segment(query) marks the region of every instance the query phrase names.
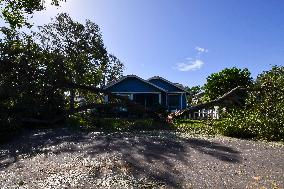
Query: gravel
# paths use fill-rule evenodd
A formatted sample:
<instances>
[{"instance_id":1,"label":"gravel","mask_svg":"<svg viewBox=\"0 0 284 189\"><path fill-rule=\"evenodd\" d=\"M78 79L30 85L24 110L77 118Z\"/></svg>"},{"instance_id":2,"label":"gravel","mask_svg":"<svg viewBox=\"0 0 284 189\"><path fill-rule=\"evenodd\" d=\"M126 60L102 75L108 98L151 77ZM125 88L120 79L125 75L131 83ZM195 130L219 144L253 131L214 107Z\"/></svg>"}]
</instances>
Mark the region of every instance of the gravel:
<instances>
[{"instance_id":1,"label":"gravel","mask_svg":"<svg viewBox=\"0 0 284 189\"><path fill-rule=\"evenodd\" d=\"M28 130L21 137L0 146L0 188L94 188L284 188L284 146L279 143L273 143L235 139L219 136L215 137L195 136L165 131L127 133L101 133L97 132L87 133L75 131L65 128L56 129Z\"/></svg>"}]
</instances>

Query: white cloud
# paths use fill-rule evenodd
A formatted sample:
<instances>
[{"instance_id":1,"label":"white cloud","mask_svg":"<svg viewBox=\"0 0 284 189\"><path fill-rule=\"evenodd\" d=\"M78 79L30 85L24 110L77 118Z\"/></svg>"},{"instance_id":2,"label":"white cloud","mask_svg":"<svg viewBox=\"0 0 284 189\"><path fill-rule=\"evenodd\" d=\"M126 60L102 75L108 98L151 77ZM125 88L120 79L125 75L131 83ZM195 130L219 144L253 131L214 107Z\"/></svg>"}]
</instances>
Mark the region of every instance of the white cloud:
<instances>
[{"instance_id":1,"label":"white cloud","mask_svg":"<svg viewBox=\"0 0 284 189\"><path fill-rule=\"evenodd\" d=\"M196 70L201 69L201 68L204 64L204 62L202 60L198 59L193 60L189 58L187 59L188 61L188 63L181 63L177 64L176 68L180 71L192 71Z\"/></svg>"},{"instance_id":2,"label":"white cloud","mask_svg":"<svg viewBox=\"0 0 284 189\"><path fill-rule=\"evenodd\" d=\"M185 62L179 63L173 68L181 71L185 72L188 71L193 71L201 69L203 67L204 63L200 58L202 54L207 53L208 53L208 49L197 46L196 45L195 49L197 52L195 59L189 58L185 59L188 60Z\"/></svg>"},{"instance_id":3,"label":"white cloud","mask_svg":"<svg viewBox=\"0 0 284 189\"><path fill-rule=\"evenodd\" d=\"M208 51L208 49L196 46L195 48L196 52L197 50L199 54L203 53L207 53Z\"/></svg>"}]
</instances>

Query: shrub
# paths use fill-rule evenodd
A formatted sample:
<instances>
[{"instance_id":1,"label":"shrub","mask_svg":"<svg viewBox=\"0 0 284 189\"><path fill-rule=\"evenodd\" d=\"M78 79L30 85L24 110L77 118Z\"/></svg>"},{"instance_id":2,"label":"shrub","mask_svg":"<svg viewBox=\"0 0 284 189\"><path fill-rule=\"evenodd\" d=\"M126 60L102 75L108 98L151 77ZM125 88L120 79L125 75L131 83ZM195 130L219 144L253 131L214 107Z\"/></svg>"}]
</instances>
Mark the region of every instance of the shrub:
<instances>
[{"instance_id":1,"label":"shrub","mask_svg":"<svg viewBox=\"0 0 284 189\"><path fill-rule=\"evenodd\" d=\"M210 121L197 120L183 119L178 119L174 121L174 128L178 131L185 132L193 134L199 134L210 135L214 135L218 134L218 130L215 127L214 122Z\"/></svg>"},{"instance_id":2,"label":"shrub","mask_svg":"<svg viewBox=\"0 0 284 189\"><path fill-rule=\"evenodd\" d=\"M225 135L232 136L250 138L254 137L258 139L273 140L280 140L284 141L284 73L284 67L279 67L275 66L269 71L264 72L257 77L255 84L255 90L251 92L246 100L246 105L244 109L236 109L228 112L223 121L219 123L219 128L221 133Z\"/></svg>"},{"instance_id":3,"label":"shrub","mask_svg":"<svg viewBox=\"0 0 284 189\"><path fill-rule=\"evenodd\" d=\"M91 114L82 114L74 116L73 116L69 118L68 122L70 126L75 127L80 127L81 129L95 131L144 131L149 130L166 129L170 129L170 126L165 123L148 118L142 119L117 118L103 118L93 117L89 115Z\"/></svg>"}]
</instances>

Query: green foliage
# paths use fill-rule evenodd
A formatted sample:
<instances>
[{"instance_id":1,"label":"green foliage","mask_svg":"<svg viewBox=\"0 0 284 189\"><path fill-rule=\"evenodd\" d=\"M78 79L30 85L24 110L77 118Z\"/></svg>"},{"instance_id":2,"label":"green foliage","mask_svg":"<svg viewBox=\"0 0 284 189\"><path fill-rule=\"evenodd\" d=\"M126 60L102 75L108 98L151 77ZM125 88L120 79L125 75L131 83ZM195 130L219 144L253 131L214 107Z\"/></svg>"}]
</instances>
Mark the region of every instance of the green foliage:
<instances>
[{"instance_id":1,"label":"green foliage","mask_svg":"<svg viewBox=\"0 0 284 189\"><path fill-rule=\"evenodd\" d=\"M32 35L17 32L14 30L6 28L1 28L4 37L0 39L0 126L6 128L13 123L17 125L22 122L25 118L30 118L42 120L51 120L63 115L70 107L69 103L71 96L70 91L61 86L63 84L67 82L74 82L77 84L91 86L101 86L111 79L116 79L122 75L123 65L115 56L108 54L104 46L99 28L95 23L88 21L83 25L74 21L67 14L61 14L51 23L42 27L39 32ZM74 90L73 100L76 96L84 99L85 103L92 102L100 102L100 94L93 94L89 92Z\"/></svg>"},{"instance_id":2,"label":"green foliage","mask_svg":"<svg viewBox=\"0 0 284 189\"><path fill-rule=\"evenodd\" d=\"M207 77L207 82L204 86L206 99L209 100L213 100L219 97L220 97L234 88L239 86L246 87L250 86L252 83L252 78L250 77L250 73L248 69L239 69L235 67L231 68L227 68L217 73L214 73Z\"/></svg>"},{"instance_id":3,"label":"green foliage","mask_svg":"<svg viewBox=\"0 0 284 189\"><path fill-rule=\"evenodd\" d=\"M214 135L218 134L218 130L215 126L214 122L210 121L197 120L185 119L176 119L173 124L175 129L178 131L184 132L192 134L205 135Z\"/></svg>"},{"instance_id":4,"label":"green foliage","mask_svg":"<svg viewBox=\"0 0 284 189\"><path fill-rule=\"evenodd\" d=\"M199 85L191 87L185 87L185 88L191 95L195 95L199 93L200 91L201 93L202 87Z\"/></svg>"},{"instance_id":5,"label":"green foliage","mask_svg":"<svg viewBox=\"0 0 284 189\"><path fill-rule=\"evenodd\" d=\"M31 25L28 21L28 15L32 14L36 11L40 11L45 9L45 0L0 0L1 12L1 17L2 17L9 23L12 28L16 28L16 27L20 28L24 26L26 26L30 27ZM65 0L52 0L51 3L52 5L59 6L60 1L67 1Z\"/></svg>"},{"instance_id":6,"label":"green foliage","mask_svg":"<svg viewBox=\"0 0 284 189\"><path fill-rule=\"evenodd\" d=\"M199 86L198 84L197 86L189 87L185 87L186 91L188 91L190 95L187 97L187 99L189 104L193 104L193 101L192 101L195 95L201 92L203 87Z\"/></svg>"},{"instance_id":7,"label":"green foliage","mask_svg":"<svg viewBox=\"0 0 284 189\"><path fill-rule=\"evenodd\" d=\"M69 124L80 128L81 129L89 131L106 131L110 132L119 131L125 132L130 131L145 131L149 130L166 129L170 129L169 125L156 121L152 119L139 119L117 118L99 118L90 116L86 114L82 116L77 114L68 119Z\"/></svg>"},{"instance_id":8,"label":"green foliage","mask_svg":"<svg viewBox=\"0 0 284 189\"><path fill-rule=\"evenodd\" d=\"M254 115L247 116L245 111L235 110L234 111L230 113L227 117L220 121L216 123L216 125L220 133L226 136L241 138L254 138L257 136L255 130L252 129L257 121L261 121ZM250 120L251 121L245 120L243 119L245 118Z\"/></svg>"},{"instance_id":9,"label":"green foliage","mask_svg":"<svg viewBox=\"0 0 284 189\"><path fill-rule=\"evenodd\" d=\"M122 63L113 55L108 53L104 45L99 26L88 19L84 25L75 21L66 13L62 13L57 16L55 20L52 22L43 26L39 27L39 32L35 34L36 39L40 41L40 47L46 52L53 52L51 53L62 55L61 62L58 66L61 73L53 76L54 70L49 73L50 77L54 77L63 81L72 82L78 84L98 87L105 86L107 82L110 82L117 79L122 76L122 74L124 67ZM85 103L101 102L103 97L97 94L76 90L70 90L69 94L70 107L73 108L76 106L74 100L76 96L84 99Z\"/></svg>"},{"instance_id":10,"label":"green foliage","mask_svg":"<svg viewBox=\"0 0 284 189\"><path fill-rule=\"evenodd\" d=\"M58 89L53 86L47 84L46 77L42 75L43 62L44 54L30 36L26 35L21 35L15 31L3 28L2 30L6 37L4 39L0 39L0 81L0 96L1 100L0 105L1 110L0 114L7 120L15 120L21 117L28 116L42 118L49 118L61 113L64 109L64 96L63 91Z\"/></svg>"},{"instance_id":11,"label":"green foliage","mask_svg":"<svg viewBox=\"0 0 284 189\"><path fill-rule=\"evenodd\" d=\"M227 113L226 118L220 124L221 132L226 135L230 136L247 137L249 138L254 137L259 139L272 140L284 140L284 89L284 66L275 66L270 70L264 72L257 77L255 85L256 90L251 92L250 92L249 96L246 101L246 107L243 109L236 109L231 111Z\"/></svg>"},{"instance_id":12,"label":"green foliage","mask_svg":"<svg viewBox=\"0 0 284 189\"><path fill-rule=\"evenodd\" d=\"M74 21L67 13L61 13L50 23L39 27L39 32L35 34L36 39L40 41L40 47L45 51L63 55L62 63L60 65L63 70L61 74L63 74L65 80L80 84L96 86L104 86L106 83L116 79L122 75L123 65L114 55L108 53L104 45L99 26L89 20L84 24Z\"/></svg>"}]
</instances>

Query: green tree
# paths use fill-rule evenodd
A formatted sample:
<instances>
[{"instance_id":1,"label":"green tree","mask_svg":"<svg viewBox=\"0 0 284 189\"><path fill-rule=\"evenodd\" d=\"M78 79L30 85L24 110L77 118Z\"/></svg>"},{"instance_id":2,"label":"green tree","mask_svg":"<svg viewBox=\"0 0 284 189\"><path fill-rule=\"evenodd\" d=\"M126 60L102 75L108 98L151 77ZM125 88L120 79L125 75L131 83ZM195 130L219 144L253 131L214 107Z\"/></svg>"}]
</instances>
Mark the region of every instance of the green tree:
<instances>
[{"instance_id":1,"label":"green tree","mask_svg":"<svg viewBox=\"0 0 284 189\"><path fill-rule=\"evenodd\" d=\"M199 85L191 87L185 87L185 88L189 93L190 94L187 98L189 104L190 104L194 103L192 101L195 95L201 92L202 91L202 87Z\"/></svg>"},{"instance_id":2,"label":"green tree","mask_svg":"<svg viewBox=\"0 0 284 189\"><path fill-rule=\"evenodd\" d=\"M105 85L105 84L122 76L123 64L113 55L108 54L103 42L99 26L89 20L88 19L84 25L73 20L71 18L68 14L64 13L58 15L52 22L43 26L39 27L39 32L35 34L37 40L39 40L41 48L45 51L54 54L60 54L64 56L60 65L62 69L61 78L66 81L82 85L101 87ZM76 95L82 97L86 100L92 102L96 99L102 99L96 95L84 92L79 92L79 90L72 89L70 92L70 107L74 109L75 105L74 99Z\"/></svg>"},{"instance_id":3,"label":"green tree","mask_svg":"<svg viewBox=\"0 0 284 189\"><path fill-rule=\"evenodd\" d=\"M6 125L10 126L21 120L25 117L30 117L44 119L48 119L61 114L64 110L64 91L51 85L46 79L47 79L43 73L48 56L40 48L33 40L31 36L19 33L6 28L2 28L2 32L5 34L5 38L0 39L0 94L1 103L0 101L1 127Z\"/></svg>"},{"instance_id":4,"label":"green tree","mask_svg":"<svg viewBox=\"0 0 284 189\"><path fill-rule=\"evenodd\" d=\"M207 82L204 86L205 91L205 95L208 100L213 100L219 97L220 97L234 88L239 86L244 87L249 87L252 83L252 78L251 78L249 70L245 68L246 69L239 69L235 67L231 68L226 68L219 72L211 74L208 78L207 76Z\"/></svg>"},{"instance_id":5,"label":"green tree","mask_svg":"<svg viewBox=\"0 0 284 189\"><path fill-rule=\"evenodd\" d=\"M249 94L246 100L246 104L244 108L240 109L236 109L233 111L228 113L227 118L223 120L222 129L224 134L232 136L251 137L255 137L268 140L280 140L284 141L284 73L284 66L273 66L271 70L259 74L254 85L253 90Z\"/></svg>"},{"instance_id":6,"label":"green tree","mask_svg":"<svg viewBox=\"0 0 284 189\"><path fill-rule=\"evenodd\" d=\"M0 0L1 12L1 17L2 17L9 23L12 28L27 26L31 26L31 25L28 21L28 15L32 14L36 11L40 11L45 9L45 5L46 1L44 0ZM52 5L59 6L60 1L67 1L65 0L52 0L51 3Z\"/></svg>"},{"instance_id":7,"label":"green tree","mask_svg":"<svg viewBox=\"0 0 284 189\"><path fill-rule=\"evenodd\" d=\"M43 120L51 120L72 113L71 103L75 105L74 100L75 94L84 99L89 103L99 102L98 99L104 91L102 87L106 82L117 79L121 76L123 68L123 64L113 55L108 54L104 46L99 28L95 23L88 21L83 25L74 21L67 14L61 14L51 23L40 28L40 31L30 35L7 28L1 28L1 32L5 35L0 39L0 120L0 126L6 125L10 126L12 122L19 122L32 119ZM74 93L73 99L69 96L71 87ZM85 110L82 106L80 110Z\"/></svg>"}]
</instances>

